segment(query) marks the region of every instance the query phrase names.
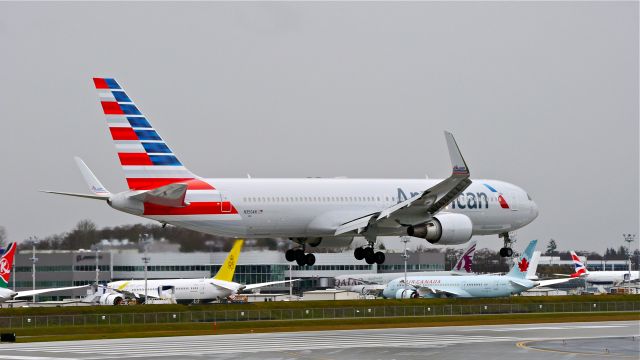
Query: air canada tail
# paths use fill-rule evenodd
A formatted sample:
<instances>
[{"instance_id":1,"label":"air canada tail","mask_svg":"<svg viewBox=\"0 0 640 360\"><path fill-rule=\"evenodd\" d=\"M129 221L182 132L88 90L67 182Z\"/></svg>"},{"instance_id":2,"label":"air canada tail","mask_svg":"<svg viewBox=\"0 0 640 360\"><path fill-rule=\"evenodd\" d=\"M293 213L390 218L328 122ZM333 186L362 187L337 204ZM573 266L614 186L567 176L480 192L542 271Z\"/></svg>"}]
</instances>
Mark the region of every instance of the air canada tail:
<instances>
[{"instance_id":1,"label":"air canada tail","mask_svg":"<svg viewBox=\"0 0 640 360\"><path fill-rule=\"evenodd\" d=\"M4 252L0 258L0 288L8 288L9 282L14 261L15 252L18 244L14 242L9 244Z\"/></svg>"},{"instance_id":2,"label":"air canada tail","mask_svg":"<svg viewBox=\"0 0 640 360\"><path fill-rule=\"evenodd\" d=\"M514 278L526 279L527 273L530 266L533 255L535 249L537 244L537 240L532 240L527 247L520 257L518 261L511 269L507 275Z\"/></svg>"},{"instance_id":3,"label":"air canada tail","mask_svg":"<svg viewBox=\"0 0 640 360\"><path fill-rule=\"evenodd\" d=\"M219 270L214 277L214 279L219 280L230 282L233 280L234 273L239 256L241 250L243 245L243 240L239 239L240 240L236 240L225 261Z\"/></svg>"},{"instance_id":4,"label":"air canada tail","mask_svg":"<svg viewBox=\"0 0 640 360\"><path fill-rule=\"evenodd\" d=\"M198 177L186 168L169 147L116 80L112 78L94 78L93 81L98 92L102 108L123 169L129 189L134 190L149 190L173 183L196 179Z\"/></svg>"}]
</instances>

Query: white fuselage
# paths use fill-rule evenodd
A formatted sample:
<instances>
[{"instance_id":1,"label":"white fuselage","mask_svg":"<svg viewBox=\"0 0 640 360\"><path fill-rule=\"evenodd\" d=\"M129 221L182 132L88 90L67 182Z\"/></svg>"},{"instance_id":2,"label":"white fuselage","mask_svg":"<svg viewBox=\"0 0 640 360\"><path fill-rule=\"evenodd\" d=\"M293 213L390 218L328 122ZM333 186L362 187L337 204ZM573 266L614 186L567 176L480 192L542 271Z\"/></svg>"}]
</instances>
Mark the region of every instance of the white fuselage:
<instances>
[{"instance_id":1,"label":"white fuselage","mask_svg":"<svg viewBox=\"0 0 640 360\"><path fill-rule=\"evenodd\" d=\"M248 179L203 179L216 190L188 190L184 200L192 204L205 201L214 206L220 205L224 209L216 209L218 213L188 214L189 205L179 214L150 214L139 208L132 208L111 204L114 208L134 214L198 231L222 236L241 237L248 236L256 238L267 237L311 238L322 239L322 246L336 246L348 244L347 237L338 238L332 237L340 225L366 215L381 211L439 183L439 179L412 180L408 179L328 179L318 178L296 179ZM504 182L493 180L476 180L455 200L442 211L466 214L472 221L474 235L500 234L521 228L535 219L538 213L537 206L520 187ZM375 235L404 235L406 229L398 224L387 227L377 227ZM499 194L508 205L507 209L498 201ZM425 213L425 221L429 220Z\"/></svg>"},{"instance_id":2,"label":"white fuselage","mask_svg":"<svg viewBox=\"0 0 640 360\"><path fill-rule=\"evenodd\" d=\"M335 288L361 293L365 293L374 291L383 290L387 283L393 280L404 276L404 273L395 273L372 273L358 274L340 275L335 277ZM451 275L451 272L447 271L432 271L430 272L409 272L407 276L428 276Z\"/></svg>"},{"instance_id":3,"label":"white fuselage","mask_svg":"<svg viewBox=\"0 0 640 360\"><path fill-rule=\"evenodd\" d=\"M510 281L511 276L491 275L472 275L470 276L415 276L407 277L407 284L417 287L428 287L430 286L460 294L454 297L503 297L522 292L536 286L535 282L525 279L515 279L517 282ZM395 298L398 291L404 289L404 278L399 278L389 282L383 292L383 296L387 298ZM422 297L448 297L445 294L439 295L423 294Z\"/></svg>"},{"instance_id":4,"label":"white fuselage","mask_svg":"<svg viewBox=\"0 0 640 360\"><path fill-rule=\"evenodd\" d=\"M163 298L171 296L178 302L194 302L211 301L228 297L234 293L231 290L214 285L212 279L206 278L200 279L161 279L147 280L147 294L150 296ZM107 287L115 291L124 291L144 295L145 293L145 280L132 280L130 281L117 281L108 283ZM228 282L224 283L236 285L239 289L239 284Z\"/></svg>"},{"instance_id":5,"label":"white fuselage","mask_svg":"<svg viewBox=\"0 0 640 360\"><path fill-rule=\"evenodd\" d=\"M584 276L586 282L593 284L616 284L628 281L629 271L592 271ZM640 272L636 270L637 271L631 271L630 281L638 281L640 276Z\"/></svg>"}]
</instances>

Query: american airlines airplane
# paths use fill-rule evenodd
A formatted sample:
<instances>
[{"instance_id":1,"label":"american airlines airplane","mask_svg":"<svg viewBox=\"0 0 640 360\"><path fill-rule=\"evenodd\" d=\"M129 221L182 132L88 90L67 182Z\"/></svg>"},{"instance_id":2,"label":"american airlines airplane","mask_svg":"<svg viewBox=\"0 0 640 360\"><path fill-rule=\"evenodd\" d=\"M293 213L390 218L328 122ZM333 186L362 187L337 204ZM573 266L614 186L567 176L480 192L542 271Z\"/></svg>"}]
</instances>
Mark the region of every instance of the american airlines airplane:
<instances>
[{"instance_id":1,"label":"american airlines airplane","mask_svg":"<svg viewBox=\"0 0 640 360\"><path fill-rule=\"evenodd\" d=\"M391 273L372 273L354 274L340 275L335 277L335 288L366 294L378 293L383 291L387 283L404 275L404 273L396 272ZM450 271L436 271L414 272L409 272L410 276L428 276L451 275L468 275L473 274L472 268L474 255L476 250L476 241L472 240L462 254L456 263Z\"/></svg>"},{"instance_id":2,"label":"american airlines airplane","mask_svg":"<svg viewBox=\"0 0 640 360\"><path fill-rule=\"evenodd\" d=\"M571 278L542 280L531 280L527 278L533 254L538 240L532 240L516 263L506 275L477 275L455 276L407 276L406 287L404 276L389 282L383 292L384 298L415 298L460 297L465 298L486 297L502 297L520 293L538 286L546 286L566 282Z\"/></svg>"},{"instance_id":3,"label":"american airlines airplane","mask_svg":"<svg viewBox=\"0 0 640 360\"><path fill-rule=\"evenodd\" d=\"M89 287L87 286L78 286L54 288L37 289L21 291L16 292L8 288L12 268L17 247L17 243L10 243L0 258L0 303L21 298L27 298L46 293L70 290Z\"/></svg>"},{"instance_id":4,"label":"american airlines airplane","mask_svg":"<svg viewBox=\"0 0 640 360\"><path fill-rule=\"evenodd\" d=\"M586 282L596 285L608 285L617 284L629 281L638 281L640 277L640 271L594 271L590 272L574 251L570 252L575 268L575 272L570 276L573 278L580 277L584 278Z\"/></svg>"},{"instance_id":5,"label":"american airlines airplane","mask_svg":"<svg viewBox=\"0 0 640 360\"><path fill-rule=\"evenodd\" d=\"M378 236L408 235L424 239L433 244L450 245L467 243L473 235L499 235L504 241L501 256L512 256L510 233L532 222L538 215L537 206L528 194L518 186L497 180L471 180L469 170L451 133L444 132L452 164L452 173L447 179L355 179L333 178L271 179L241 178L202 178L187 169L116 80L109 78L93 78L100 101L129 190L116 193L109 192L78 157L76 161L92 194L84 194L49 191L45 192L102 200L114 209L161 222L219 236L260 238L287 237L300 246L286 252L287 261L295 261L301 266L315 264L315 255L306 252L308 247L348 247L355 236L364 236L369 245L355 249L353 256L370 264L385 262L385 253L373 250Z\"/></svg>"},{"instance_id":6,"label":"american airlines airplane","mask_svg":"<svg viewBox=\"0 0 640 360\"><path fill-rule=\"evenodd\" d=\"M243 290L250 290L273 285L286 283L298 280L296 279L243 285L232 281L244 240L236 240L224 263L213 278L171 279L160 279L144 280L130 280L110 282L102 292L91 297L90 301L96 301L103 305L120 305L126 297L145 300L145 293L148 298L156 299L172 298L178 303L192 303L207 302L225 299Z\"/></svg>"}]
</instances>

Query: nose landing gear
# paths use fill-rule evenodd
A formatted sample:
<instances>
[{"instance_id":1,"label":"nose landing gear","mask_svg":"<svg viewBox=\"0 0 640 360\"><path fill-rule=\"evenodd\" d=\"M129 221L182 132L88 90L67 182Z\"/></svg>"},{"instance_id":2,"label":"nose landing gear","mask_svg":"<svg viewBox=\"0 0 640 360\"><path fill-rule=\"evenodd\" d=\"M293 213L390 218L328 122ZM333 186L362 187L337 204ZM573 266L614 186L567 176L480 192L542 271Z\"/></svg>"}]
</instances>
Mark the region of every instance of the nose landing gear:
<instances>
[{"instance_id":1,"label":"nose landing gear","mask_svg":"<svg viewBox=\"0 0 640 360\"><path fill-rule=\"evenodd\" d=\"M315 255L311 253L305 253L304 248L296 248L294 249L290 249L285 252L285 256L286 260L290 262L295 261L300 266L311 266L315 264L316 260Z\"/></svg>"},{"instance_id":2,"label":"nose landing gear","mask_svg":"<svg viewBox=\"0 0 640 360\"><path fill-rule=\"evenodd\" d=\"M509 236L509 233L503 233L498 236L504 239L504 244L503 248L501 248L499 252L501 257L509 257L513 256L513 251L511 247L512 245L512 241Z\"/></svg>"}]
</instances>

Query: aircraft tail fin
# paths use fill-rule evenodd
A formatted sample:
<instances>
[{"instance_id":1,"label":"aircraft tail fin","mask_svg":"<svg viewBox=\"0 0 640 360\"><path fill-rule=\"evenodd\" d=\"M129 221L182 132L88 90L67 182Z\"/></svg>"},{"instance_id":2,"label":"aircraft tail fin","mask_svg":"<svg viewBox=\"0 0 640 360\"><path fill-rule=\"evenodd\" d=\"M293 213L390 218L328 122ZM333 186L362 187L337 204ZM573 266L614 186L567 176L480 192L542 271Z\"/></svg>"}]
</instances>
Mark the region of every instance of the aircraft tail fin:
<instances>
[{"instance_id":1,"label":"aircraft tail fin","mask_svg":"<svg viewBox=\"0 0 640 360\"><path fill-rule=\"evenodd\" d=\"M114 78L93 78L94 84L98 92L102 108L124 172L129 189L134 190L147 190L178 182L196 179L198 177L188 170L177 157L139 109Z\"/></svg>"},{"instance_id":2,"label":"aircraft tail fin","mask_svg":"<svg viewBox=\"0 0 640 360\"><path fill-rule=\"evenodd\" d=\"M580 276L588 274L589 272L584 264L580 259L578 255L574 252L576 251L572 251L570 252L574 267L575 271L574 272L571 276L572 277L580 277Z\"/></svg>"},{"instance_id":3,"label":"aircraft tail fin","mask_svg":"<svg viewBox=\"0 0 640 360\"><path fill-rule=\"evenodd\" d=\"M535 251L530 262L529 269L528 267L526 278L529 279L536 279L538 278L536 274L537 269L541 254L541 252L539 251Z\"/></svg>"},{"instance_id":4,"label":"aircraft tail fin","mask_svg":"<svg viewBox=\"0 0 640 360\"><path fill-rule=\"evenodd\" d=\"M467 275L473 273L472 267L473 263L473 259L476 249L477 242L474 240L472 240L464 251L451 271L452 274L459 275Z\"/></svg>"},{"instance_id":5,"label":"aircraft tail fin","mask_svg":"<svg viewBox=\"0 0 640 360\"><path fill-rule=\"evenodd\" d=\"M533 254L537 244L537 240L532 240L519 258L518 262L513 266L507 275L514 278L526 279L528 269L529 269Z\"/></svg>"},{"instance_id":6,"label":"aircraft tail fin","mask_svg":"<svg viewBox=\"0 0 640 360\"><path fill-rule=\"evenodd\" d=\"M8 288L11 272L14 262L15 252L18 244L14 242L9 244L4 252L0 258L0 288Z\"/></svg>"},{"instance_id":7,"label":"aircraft tail fin","mask_svg":"<svg viewBox=\"0 0 640 360\"><path fill-rule=\"evenodd\" d=\"M225 261L219 270L214 277L214 279L232 282L234 274L239 255L243 245L243 239L238 239L240 240L236 240Z\"/></svg>"}]
</instances>

